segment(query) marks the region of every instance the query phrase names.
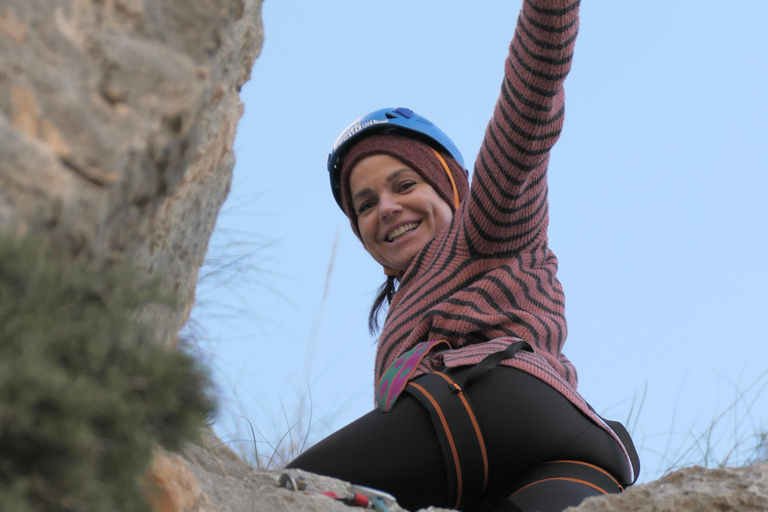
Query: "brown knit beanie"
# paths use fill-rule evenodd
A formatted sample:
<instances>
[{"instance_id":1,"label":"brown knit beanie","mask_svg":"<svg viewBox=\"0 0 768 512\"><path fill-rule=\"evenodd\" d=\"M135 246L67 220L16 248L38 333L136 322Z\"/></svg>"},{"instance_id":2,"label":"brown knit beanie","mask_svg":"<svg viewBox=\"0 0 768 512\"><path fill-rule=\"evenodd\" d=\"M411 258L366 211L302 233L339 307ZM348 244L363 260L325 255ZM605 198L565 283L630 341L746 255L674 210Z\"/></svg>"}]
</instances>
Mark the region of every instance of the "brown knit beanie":
<instances>
[{"instance_id":1,"label":"brown knit beanie","mask_svg":"<svg viewBox=\"0 0 768 512\"><path fill-rule=\"evenodd\" d=\"M375 134L366 137L353 145L344 158L340 176L342 206L357 237L362 240L358 227L349 185L349 178L352 170L358 162L369 156L380 154L388 155L398 159L417 172L429 183L455 213L456 209L453 186L447 173L431 146L414 138L395 134ZM463 201L469 190L468 174L459 163L444 150L439 151L451 172L459 202Z\"/></svg>"}]
</instances>

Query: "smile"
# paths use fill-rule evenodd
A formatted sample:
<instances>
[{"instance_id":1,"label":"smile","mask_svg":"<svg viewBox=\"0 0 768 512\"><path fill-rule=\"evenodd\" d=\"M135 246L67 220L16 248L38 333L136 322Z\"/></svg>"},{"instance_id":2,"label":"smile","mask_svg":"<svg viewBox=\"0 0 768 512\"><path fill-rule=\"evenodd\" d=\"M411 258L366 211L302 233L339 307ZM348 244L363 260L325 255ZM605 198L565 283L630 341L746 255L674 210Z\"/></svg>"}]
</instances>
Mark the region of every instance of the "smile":
<instances>
[{"instance_id":1,"label":"smile","mask_svg":"<svg viewBox=\"0 0 768 512\"><path fill-rule=\"evenodd\" d=\"M417 228L420 224L420 222L411 222L400 227L396 229L389 233L386 237L386 241L392 242Z\"/></svg>"}]
</instances>

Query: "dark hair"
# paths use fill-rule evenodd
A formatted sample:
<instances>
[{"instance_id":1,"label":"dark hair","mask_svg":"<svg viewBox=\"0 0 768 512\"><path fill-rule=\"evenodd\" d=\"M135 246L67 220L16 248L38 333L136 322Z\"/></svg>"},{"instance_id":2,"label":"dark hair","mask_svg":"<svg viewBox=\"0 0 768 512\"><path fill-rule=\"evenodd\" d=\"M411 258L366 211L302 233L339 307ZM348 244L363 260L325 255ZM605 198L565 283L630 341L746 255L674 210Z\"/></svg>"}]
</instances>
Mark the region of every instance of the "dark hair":
<instances>
[{"instance_id":1,"label":"dark hair","mask_svg":"<svg viewBox=\"0 0 768 512\"><path fill-rule=\"evenodd\" d=\"M380 286L377 292L377 296L373 304L369 314L369 330L371 335L375 335L380 330L378 318L381 310L384 305L385 298L388 307L391 302L395 292L395 276L387 276L387 280Z\"/></svg>"}]
</instances>

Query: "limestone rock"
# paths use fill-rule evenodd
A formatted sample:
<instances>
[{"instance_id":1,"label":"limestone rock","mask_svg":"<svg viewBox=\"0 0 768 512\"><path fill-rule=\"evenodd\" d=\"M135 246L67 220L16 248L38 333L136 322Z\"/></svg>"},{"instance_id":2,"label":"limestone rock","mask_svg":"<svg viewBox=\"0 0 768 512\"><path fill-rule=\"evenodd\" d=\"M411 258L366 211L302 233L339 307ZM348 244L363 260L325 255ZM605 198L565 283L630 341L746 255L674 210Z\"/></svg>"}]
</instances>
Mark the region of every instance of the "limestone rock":
<instances>
[{"instance_id":1,"label":"limestone rock","mask_svg":"<svg viewBox=\"0 0 768 512\"><path fill-rule=\"evenodd\" d=\"M144 484L148 502L156 512L217 512L217 510L210 502L187 467L187 462L178 455L157 449L154 456L152 465L144 479Z\"/></svg>"},{"instance_id":2,"label":"limestone rock","mask_svg":"<svg viewBox=\"0 0 768 512\"><path fill-rule=\"evenodd\" d=\"M180 311L146 312L159 337L172 345L191 308L197 277L219 209L229 190L234 159L232 149L236 126L243 108L238 95L260 50L263 37L260 14L261 0L5 0L0 9L0 232L34 235L47 239L57 254L101 267L120 261L135 262L161 277L169 288L179 292L183 303Z\"/></svg>"},{"instance_id":3,"label":"limestone rock","mask_svg":"<svg viewBox=\"0 0 768 512\"><path fill-rule=\"evenodd\" d=\"M254 510L261 512L305 511L318 512L349 512L354 509L319 494L320 491L344 492L348 484L334 479L302 472L307 482L307 492L290 491L279 487L279 472L256 468L243 461L224 455L207 444L205 447L189 446L181 457L158 450L151 474L160 489L158 495L166 500L154 502L165 504L167 508L157 508L158 512L250 512ZM709 469L698 467L682 469L655 482L634 487L622 494L589 498L579 506L565 509L569 512L746 512L768 511L768 463L741 468ZM448 512L443 509L431 507L421 512ZM402 512L402 508L394 507L392 512ZM175 509L167 504L177 504Z\"/></svg>"},{"instance_id":4,"label":"limestone rock","mask_svg":"<svg viewBox=\"0 0 768 512\"><path fill-rule=\"evenodd\" d=\"M700 467L684 468L654 482L632 488L621 494L587 499L580 506L565 509L574 512L710 512L755 512L768 510L768 464L759 464L741 468L707 469Z\"/></svg>"},{"instance_id":5,"label":"limestone rock","mask_svg":"<svg viewBox=\"0 0 768 512\"><path fill-rule=\"evenodd\" d=\"M149 500L157 512L351 512L365 509L348 506L320 493L328 491L342 495L348 490L349 483L327 477L304 472L299 472L306 481L306 490L297 492L280 487L279 482L283 471L259 469L236 457L214 437L205 433L201 445L188 445L181 455L174 454L159 448L155 451L154 461L145 479L145 486ZM423 512L451 512L444 509L431 507ZM391 512L406 512L395 504L389 508Z\"/></svg>"},{"instance_id":6,"label":"limestone rock","mask_svg":"<svg viewBox=\"0 0 768 512\"><path fill-rule=\"evenodd\" d=\"M199 499L199 489L205 497L210 508L177 508L159 509L158 512L201 512L205 511L250 512L257 510L261 512L349 512L355 509L319 493L329 491L343 494L348 487L348 483L322 476L301 472L307 483L307 490L302 492L293 491L280 487L279 482L281 471L273 471L257 468L243 461L221 456L209 445L204 447L188 446L184 453L184 458L165 452L159 452L160 460L186 461L186 470L195 478L197 486L187 485L184 492L177 493L177 503L192 502ZM183 465L172 465L169 473L173 477L168 480L173 481L176 475L184 474ZM400 507L392 507L391 512L403 512ZM176 490L183 488L177 485L172 488ZM153 467L161 465L156 463Z\"/></svg>"}]
</instances>

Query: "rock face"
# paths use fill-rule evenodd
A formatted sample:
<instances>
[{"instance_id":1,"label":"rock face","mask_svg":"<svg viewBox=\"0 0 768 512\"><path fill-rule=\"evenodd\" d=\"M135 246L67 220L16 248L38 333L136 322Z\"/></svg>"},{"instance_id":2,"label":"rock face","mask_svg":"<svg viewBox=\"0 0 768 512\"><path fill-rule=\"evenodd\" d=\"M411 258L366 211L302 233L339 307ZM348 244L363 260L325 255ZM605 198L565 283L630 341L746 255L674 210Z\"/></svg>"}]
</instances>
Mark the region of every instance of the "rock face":
<instances>
[{"instance_id":1,"label":"rock face","mask_svg":"<svg viewBox=\"0 0 768 512\"><path fill-rule=\"evenodd\" d=\"M181 456L160 450L156 452L155 461L147 478L147 484L155 484L155 494L150 494L152 502L158 512L346 512L369 510L355 507L351 507L319 493L329 491L342 495L346 492L348 484L331 478L306 473L302 473L307 483L307 490L300 492L288 490L279 485L281 471L268 471L254 467L210 444L203 443L203 447L190 445ZM390 512L404 512L397 505L390 507Z\"/></svg>"},{"instance_id":2,"label":"rock face","mask_svg":"<svg viewBox=\"0 0 768 512\"><path fill-rule=\"evenodd\" d=\"M172 345L192 306L197 275L219 209L229 190L234 159L232 149L236 125L243 111L237 92L247 80L263 39L259 0L4 0L0 12L0 232L44 237L63 259L86 261L100 268L122 260L135 263L162 277L167 287L180 293L181 310L145 312L159 338Z\"/></svg>"},{"instance_id":3,"label":"rock face","mask_svg":"<svg viewBox=\"0 0 768 512\"><path fill-rule=\"evenodd\" d=\"M249 512L255 510L262 512L304 511L309 512L352 511L356 510L319 494L320 491L332 491L341 494L346 490L347 484L330 478L304 473L307 483L307 492L293 492L279 487L280 472L258 469L204 443L205 447L191 446L181 456L158 451L153 476L164 483L169 490L162 495L168 503L182 504L177 507L157 508L161 512ZM745 512L768 511L768 463L741 468L719 469L685 468L652 483L634 487L621 494L590 498L579 506L565 509L569 512ZM398 507L391 507L391 512L403 511ZM442 509L431 507L429 511L436 512Z\"/></svg>"},{"instance_id":4,"label":"rock face","mask_svg":"<svg viewBox=\"0 0 768 512\"><path fill-rule=\"evenodd\" d=\"M708 469L700 467L684 468L655 482L630 489L622 494L588 499L578 507L566 509L575 512L710 512L755 512L768 510L768 464L759 464L742 468Z\"/></svg>"}]
</instances>

